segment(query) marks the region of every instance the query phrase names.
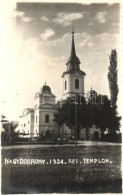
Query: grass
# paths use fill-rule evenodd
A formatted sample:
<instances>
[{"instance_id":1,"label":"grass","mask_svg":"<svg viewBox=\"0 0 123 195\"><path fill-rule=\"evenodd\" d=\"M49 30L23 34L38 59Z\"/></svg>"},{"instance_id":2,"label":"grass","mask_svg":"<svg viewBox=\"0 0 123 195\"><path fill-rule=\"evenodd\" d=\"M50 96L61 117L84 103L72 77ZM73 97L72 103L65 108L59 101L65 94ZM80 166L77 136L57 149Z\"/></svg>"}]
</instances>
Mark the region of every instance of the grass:
<instances>
[{"instance_id":1,"label":"grass","mask_svg":"<svg viewBox=\"0 0 123 195\"><path fill-rule=\"evenodd\" d=\"M121 145L109 145L107 146L78 146L77 148L72 146L60 147L43 148L23 149L16 149L2 150L2 193L5 194L11 193L15 194L24 193L28 193L32 194L37 193L121 193L121 157ZM47 164L43 165L37 164L30 165L18 164L10 164L8 165L4 163L5 158L16 159L24 158L29 159L45 159L48 163L50 159L63 159L66 164ZM94 158L103 159L101 158L109 159L113 163L106 163L102 164L98 163L90 163L84 164L83 162L83 158ZM83 163L74 164L69 164L67 159L76 159Z\"/></svg>"}]
</instances>

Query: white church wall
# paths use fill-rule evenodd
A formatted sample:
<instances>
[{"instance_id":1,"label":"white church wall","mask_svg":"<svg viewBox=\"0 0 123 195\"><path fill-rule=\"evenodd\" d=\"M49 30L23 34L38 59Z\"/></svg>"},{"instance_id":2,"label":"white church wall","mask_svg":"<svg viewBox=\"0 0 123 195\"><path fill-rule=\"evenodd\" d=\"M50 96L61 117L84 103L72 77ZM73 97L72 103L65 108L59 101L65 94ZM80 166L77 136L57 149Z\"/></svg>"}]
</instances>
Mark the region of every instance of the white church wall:
<instances>
[{"instance_id":1,"label":"white church wall","mask_svg":"<svg viewBox=\"0 0 123 195\"><path fill-rule=\"evenodd\" d=\"M56 127L56 123L52 120L54 120L54 115L56 112L56 110L45 108L45 110L42 110L40 117L41 123L40 123L42 127L41 130L41 131L52 130L54 129L55 131ZM46 116L47 114L49 117L49 122L46 122L45 118Z\"/></svg>"},{"instance_id":2,"label":"white church wall","mask_svg":"<svg viewBox=\"0 0 123 195\"><path fill-rule=\"evenodd\" d=\"M30 113L26 115L21 117L19 122L19 126L18 130L19 128L19 133L25 134L27 134L22 137L32 137L34 126L34 114L32 113Z\"/></svg>"},{"instance_id":3,"label":"white church wall","mask_svg":"<svg viewBox=\"0 0 123 195\"><path fill-rule=\"evenodd\" d=\"M39 110L38 108L35 112L34 119L34 133L33 137L38 137L39 131L40 125L39 127L40 121L38 120L40 120L39 116L40 116Z\"/></svg>"},{"instance_id":4,"label":"white church wall","mask_svg":"<svg viewBox=\"0 0 123 195\"><path fill-rule=\"evenodd\" d=\"M53 121L54 119L54 114L56 113L56 109L52 109L51 106L52 105L43 105L42 108L36 110L35 113L35 119L34 132L35 136L38 135L36 136L40 136L41 133L46 133L46 131L50 131L55 132L57 131L57 126L55 122ZM47 114L49 118L49 122L46 122L46 116ZM37 120L36 118L37 116Z\"/></svg>"}]
</instances>

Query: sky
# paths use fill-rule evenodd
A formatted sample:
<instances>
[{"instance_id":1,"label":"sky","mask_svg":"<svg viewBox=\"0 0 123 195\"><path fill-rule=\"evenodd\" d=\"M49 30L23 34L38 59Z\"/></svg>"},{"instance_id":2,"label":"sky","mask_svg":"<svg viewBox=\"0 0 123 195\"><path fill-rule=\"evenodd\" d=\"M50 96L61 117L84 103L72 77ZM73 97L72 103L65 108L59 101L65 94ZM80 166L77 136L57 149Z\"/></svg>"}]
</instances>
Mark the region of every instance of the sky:
<instances>
[{"instance_id":1,"label":"sky","mask_svg":"<svg viewBox=\"0 0 123 195\"><path fill-rule=\"evenodd\" d=\"M55 3L15 2L14 0L9 4L5 4L6 1L2 0L0 14L0 22L1 26L0 37L0 62L1 70L0 75L1 91L0 95L1 113L11 120L18 120L25 107L33 108L35 104L34 97L36 93L41 89L45 82L50 86L53 94L56 95L56 100L61 99L63 94L63 82L61 77L63 72L67 69L66 64L68 58L69 58L71 46L71 36L72 28L74 25L75 37L75 43L76 53L81 62L80 69L86 73L85 80L85 94L92 88L97 91L98 94L104 94L110 96L107 76L109 63L109 56L111 52L111 49L116 49L119 56L121 51L120 48L120 4L116 3L92 3L88 4L80 3ZM118 82L121 83L122 77L120 69L120 63L118 63L118 74L119 78Z\"/></svg>"}]
</instances>

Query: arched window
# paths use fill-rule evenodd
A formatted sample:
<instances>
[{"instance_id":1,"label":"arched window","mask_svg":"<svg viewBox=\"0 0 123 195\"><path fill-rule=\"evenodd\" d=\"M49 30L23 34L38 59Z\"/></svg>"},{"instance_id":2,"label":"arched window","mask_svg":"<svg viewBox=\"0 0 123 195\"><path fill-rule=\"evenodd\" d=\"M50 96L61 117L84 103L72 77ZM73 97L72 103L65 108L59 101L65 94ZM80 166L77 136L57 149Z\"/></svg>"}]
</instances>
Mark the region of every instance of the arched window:
<instances>
[{"instance_id":1,"label":"arched window","mask_svg":"<svg viewBox=\"0 0 123 195\"><path fill-rule=\"evenodd\" d=\"M75 79L75 89L79 89L79 80L77 79Z\"/></svg>"},{"instance_id":2,"label":"arched window","mask_svg":"<svg viewBox=\"0 0 123 195\"><path fill-rule=\"evenodd\" d=\"M67 88L67 81L65 81L65 91Z\"/></svg>"},{"instance_id":3,"label":"arched window","mask_svg":"<svg viewBox=\"0 0 123 195\"><path fill-rule=\"evenodd\" d=\"M36 116L36 124L37 122L37 114Z\"/></svg>"},{"instance_id":4,"label":"arched window","mask_svg":"<svg viewBox=\"0 0 123 195\"><path fill-rule=\"evenodd\" d=\"M49 115L47 115L49 114L45 115L45 123L49 123Z\"/></svg>"}]
</instances>

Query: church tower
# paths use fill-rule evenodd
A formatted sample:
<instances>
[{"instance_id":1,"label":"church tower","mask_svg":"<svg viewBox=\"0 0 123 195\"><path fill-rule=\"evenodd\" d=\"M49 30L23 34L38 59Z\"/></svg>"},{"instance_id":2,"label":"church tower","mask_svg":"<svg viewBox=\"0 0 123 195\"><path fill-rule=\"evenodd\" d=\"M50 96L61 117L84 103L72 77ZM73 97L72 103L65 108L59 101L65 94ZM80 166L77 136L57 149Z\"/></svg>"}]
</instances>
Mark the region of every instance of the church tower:
<instances>
[{"instance_id":1,"label":"church tower","mask_svg":"<svg viewBox=\"0 0 123 195\"><path fill-rule=\"evenodd\" d=\"M34 135L37 137L45 135L50 132L50 134L51 134L57 131L57 125L54 120L54 116L57 112L57 108L55 102L56 95L52 94L51 88L45 83L41 89L40 88L40 92L37 92L35 96L35 103L34 114L35 112L34 121Z\"/></svg>"},{"instance_id":2,"label":"church tower","mask_svg":"<svg viewBox=\"0 0 123 195\"><path fill-rule=\"evenodd\" d=\"M74 29L72 32L72 42L70 56L67 61L66 66L67 64L67 70L64 72L63 72L62 76L63 80L63 98L65 98L78 94L84 95L84 77L86 74L82 71L80 69L80 63L81 63L79 59L76 54L74 40Z\"/></svg>"}]
</instances>

